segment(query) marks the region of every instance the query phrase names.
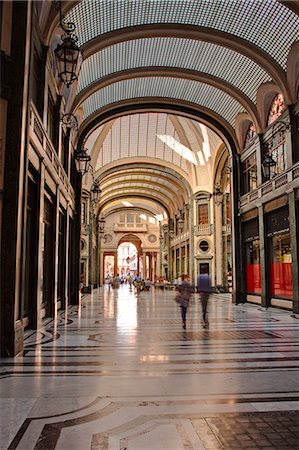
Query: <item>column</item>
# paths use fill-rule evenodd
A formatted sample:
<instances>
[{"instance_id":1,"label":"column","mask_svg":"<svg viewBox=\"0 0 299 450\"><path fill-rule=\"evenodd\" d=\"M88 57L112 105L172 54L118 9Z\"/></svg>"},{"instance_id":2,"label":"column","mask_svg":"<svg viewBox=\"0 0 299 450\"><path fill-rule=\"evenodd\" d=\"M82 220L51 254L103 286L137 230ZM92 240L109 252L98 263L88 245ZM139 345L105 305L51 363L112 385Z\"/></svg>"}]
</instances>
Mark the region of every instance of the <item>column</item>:
<instances>
[{"instance_id":1,"label":"column","mask_svg":"<svg viewBox=\"0 0 299 450\"><path fill-rule=\"evenodd\" d=\"M227 263L227 195L223 193L223 197L222 218L222 227L221 225L222 230L225 230L224 232L222 231L222 249L223 247L222 254L223 257L222 262L222 284L224 288L228 290L228 283L227 268L228 270Z\"/></svg>"},{"instance_id":2,"label":"column","mask_svg":"<svg viewBox=\"0 0 299 450\"><path fill-rule=\"evenodd\" d=\"M54 318L58 317L57 316L57 310L58 304L57 306L58 288L58 279L59 273L58 275L59 263L59 207L60 189L57 185L55 202L54 223L55 229L54 233L55 237L54 250L54 306L53 304Z\"/></svg>"},{"instance_id":3,"label":"column","mask_svg":"<svg viewBox=\"0 0 299 450\"><path fill-rule=\"evenodd\" d=\"M143 265L143 273L142 275L143 279L146 279L147 275L146 258L146 252L143 251L142 255Z\"/></svg>"},{"instance_id":4,"label":"column","mask_svg":"<svg viewBox=\"0 0 299 450\"><path fill-rule=\"evenodd\" d=\"M26 200L25 196L26 178L26 166L29 123L28 122L28 101L31 31L31 18L32 2L13 2L12 17L12 30L10 54L9 58L2 58L1 73L5 86L3 97L8 101L7 113L7 124L5 132L4 164L3 205L2 213L1 266L1 290L0 315L2 334L0 350L3 357L14 356L23 350L23 326L20 313L21 309L20 301L21 297L22 243L22 237L26 222Z\"/></svg>"},{"instance_id":5,"label":"column","mask_svg":"<svg viewBox=\"0 0 299 450\"><path fill-rule=\"evenodd\" d=\"M232 168L231 185L231 210L232 212L231 217L232 221L231 226L231 237L232 259L233 279L232 302L236 304L243 303L245 302L245 279L243 259L242 237L241 232L241 226L238 203L240 196L240 156L235 153L230 157L230 167Z\"/></svg>"},{"instance_id":6,"label":"column","mask_svg":"<svg viewBox=\"0 0 299 450\"><path fill-rule=\"evenodd\" d=\"M118 266L117 255L117 251L115 251L114 254L114 275L115 277L118 272Z\"/></svg>"},{"instance_id":7,"label":"column","mask_svg":"<svg viewBox=\"0 0 299 450\"><path fill-rule=\"evenodd\" d=\"M104 282L104 252L101 246L102 242L100 237L100 241L99 258L99 285L102 286L103 286Z\"/></svg>"},{"instance_id":8,"label":"column","mask_svg":"<svg viewBox=\"0 0 299 450\"><path fill-rule=\"evenodd\" d=\"M151 264L152 262L151 268L152 266L151 274L151 278L150 278L152 282L154 282L156 277L156 252L154 252L152 253Z\"/></svg>"},{"instance_id":9,"label":"column","mask_svg":"<svg viewBox=\"0 0 299 450\"><path fill-rule=\"evenodd\" d=\"M214 203L215 218L215 222L214 226L215 230L215 262L216 286L223 286L223 247L222 224L222 202L219 206Z\"/></svg>"},{"instance_id":10,"label":"column","mask_svg":"<svg viewBox=\"0 0 299 450\"><path fill-rule=\"evenodd\" d=\"M260 251L261 283L261 287L262 291L261 296L261 305L264 307L268 307L270 304L269 281L268 265L267 256L266 244L265 229L264 216L263 205L258 207L259 231Z\"/></svg>"},{"instance_id":11,"label":"column","mask_svg":"<svg viewBox=\"0 0 299 450\"><path fill-rule=\"evenodd\" d=\"M298 234L297 225L298 221L297 218L298 211L296 211L296 204L294 190L288 194L289 212L289 216L290 238L291 243L292 263L292 276L293 298L293 312L299 314L299 278L298 269L299 271L298 264Z\"/></svg>"},{"instance_id":12,"label":"column","mask_svg":"<svg viewBox=\"0 0 299 450\"><path fill-rule=\"evenodd\" d=\"M191 274L187 272L190 272L188 270L188 258L187 245L187 241L185 244L185 267L184 272L187 273L188 273L189 277L190 275Z\"/></svg>"},{"instance_id":13,"label":"column","mask_svg":"<svg viewBox=\"0 0 299 450\"><path fill-rule=\"evenodd\" d=\"M157 254L156 270L155 277L159 277L162 275L162 254L163 253L159 252ZM156 282L156 278L155 279Z\"/></svg>"},{"instance_id":14,"label":"column","mask_svg":"<svg viewBox=\"0 0 299 450\"><path fill-rule=\"evenodd\" d=\"M90 197L89 199L88 204L88 216L89 220L88 220L89 240L89 250L88 254L89 258L89 278L88 280L89 288L92 292L93 282L93 268L94 264L93 257L93 211Z\"/></svg>"},{"instance_id":15,"label":"column","mask_svg":"<svg viewBox=\"0 0 299 450\"><path fill-rule=\"evenodd\" d=\"M195 269L194 244L194 201L192 198L191 203L189 210L189 236L190 236L189 240L190 256L189 254L190 260L189 258L190 272L190 276L193 283L196 284L197 269Z\"/></svg>"},{"instance_id":16,"label":"column","mask_svg":"<svg viewBox=\"0 0 299 450\"><path fill-rule=\"evenodd\" d=\"M37 235L38 243L38 251L37 284L37 327L41 326L41 312L43 297L43 253L44 237L43 233L44 223L44 197L45 175L45 164L41 160L40 167L40 177L39 208L38 231L38 237Z\"/></svg>"},{"instance_id":17,"label":"column","mask_svg":"<svg viewBox=\"0 0 299 450\"><path fill-rule=\"evenodd\" d=\"M69 202L67 203L66 216L66 242L65 244L66 248L65 259L66 257L65 270L65 278L66 276L65 283L65 310L67 310L69 305L69 248L70 244L69 239L70 217L70 209Z\"/></svg>"}]
</instances>

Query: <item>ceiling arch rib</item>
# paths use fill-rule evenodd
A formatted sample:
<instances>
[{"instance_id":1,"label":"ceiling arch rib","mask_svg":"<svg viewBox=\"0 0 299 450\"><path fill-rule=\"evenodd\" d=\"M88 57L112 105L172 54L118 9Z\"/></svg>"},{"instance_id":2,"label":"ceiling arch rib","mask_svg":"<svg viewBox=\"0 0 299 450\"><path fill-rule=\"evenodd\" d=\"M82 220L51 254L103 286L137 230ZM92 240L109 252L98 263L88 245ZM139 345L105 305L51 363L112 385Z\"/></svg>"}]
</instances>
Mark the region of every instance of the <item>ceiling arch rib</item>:
<instances>
[{"instance_id":1,"label":"ceiling arch rib","mask_svg":"<svg viewBox=\"0 0 299 450\"><path fill-rule=\"evenodd\" d=\"M165 178L156 175L152 175L141 173L134 176L131 172L126 175L121 177L114 175L114 179L106 180L101 184L101 189L103 193L109 193L110 190L114 189L120 185L124 187L131 187L132 185L136 186L140 183L149 188L155 187L153 189L163 192L167 195L169 194L178 198L181 197L186 197L186 196L178 184L171 183Z\"/></svg>"},{"instance_id":2,"label":"ceiling arch rib","mask_svg":"<svg viewBox=\"0 0 299 450\"><path fill-rule=\"evenodd\" d=\"M97 175L100 181L102 191L98 207L101 211L104 206L121 199L138 198L143 197L151 201L156 202L164 208L168 214L173 214L186 203L192 191L191 187L187 179L182 177L173 170L166 167L147 164L120 164L124 161L118 161L119 166L116 166Z\"/></svg>"},{"instance_id":3,"label":"ceiling arch rib","mask_svg":"<svg viewBox=\"0 0 299 450\"><path fill-rule=\"evenodd\" d=\"M146 113L148 112L176 114L180 116L198 121L205 125L215 132L226 144L231 155L240 151L239 145L233 127L215 112L194 103L188 102L184 100L172 99L165 97L156 98L150 97L145 97L141 98L133 98L122 100L112 105L108 105L96 111L79 126L78 147L85 145L86 140L93 134L96 129L114 119L139 113Z\"/></svg>"},{"instance_id":4,"label":"ceiling arch rib","mask_svg":"<svg viewBox=\"0 0 299 450\"><path fill-rule=\"evenodd\" d=\"M124 211L129 212L138 210L139 211L143 211L151 215L160 221L166 220L168 216L167 215L167 210L159 204L152 200L144 199L133 197L127 197L126 200L120 199L115 199L105 205L105 207L101 209L100 213L104 215L120 211Z\"/></svg>"},{"instance_id":5,"label":"ceiling arch rib","mask_svg":"<svg viewBox=\"0 0 299 450\"><path fill-rule=\"evenodd\" d=\"M204 73L200 73L194 70L173 68L152 67L148 68L140 68L132 69L112 74L96 81L78 95L75 100L73 113L83 102L96 92L118 82L124 81L128 79L135 78L155 77L156 76L168 78L187 79L197 82L207 84L225 92L239 102L248 113L252 116L252 120L255 124L257 129L260 130L260 122L257 109L253 102L240 90L234 86L216 77Z\"/></svg>"},{"instance_id":6,"label":"ceiling arch rib","mask_svg":"<svg viewBox=\"0 0 299 450\"><path fill-rule=\"evenodd\" d=\"M132 28L119 30L118 33L112 32L107 35L95 38L91 41L82 46L83 58L86 59L107 47L126 41L150 38L170 38L185 39L208 42L222 47L230 49L244 56L253 61L272 77L288 102L289 98L289 91L285 71L275 59L263 50L251 43L243 40L237 37L220 31L186 25L160 24L150 26L146 25L133 27Z\"/></svg>"},{"instance_id":7,"label":"ceiling arch rib","mask_svg":"<svg viewBox=\"0 0 299 450\"><path fill-rule=\"evenodd\" d=\"M219 89L209 85L195 81L176 78L155 77L147 78L142 77L138 78L125 80L114 83L96 92L85 100L82 104L85 120L94 113L104 107L118 102L125 99L153 97L157 99L159 97L163 98L182 100L199 105L205 108L213 111L220 116L234 128L234 119L237 114L243 111L243 106L229 95Z\"/></svg>"},{"instance_id":8,"label":"ceiling arch rib","mask_svg":"<svg viewBox=\"0 0 299 450\"><path fill-rule=\"evenodd\" d=\"M173 216L182 205L174 202L173 198L169 197L165 197L163 194L156 191L151 191L148 189L144 189L138 188L137 192L135 188L128 188L125 190L115 190L104 196L102 200L100 200L99 204L99 208L101 208L112 200L116 198L125 198L129 197L136 196L138 192L138 196L141 197L153 200L157 202L167 209L168 213Z\"/></svg>"},{"instance_id":9,"label":"ceiling arch rib","mask_svg":"<svg viewBox=\"0 0 299 450\"><path fill-rule=\"evenodd\" d=\"M150 173L154 176L165 178L173 182L173 184L178 186L183 191L187 199L192 194L192 190L188 179L177 172L176 170L162 165L154 164L148 162L144 163L140 162L136 163L136 161L131 163L126 164L124 160L117 160L110 169L105 168L95 173L101 183L108 179L116 174L116 176L121 176L128 173L133 174Z\"/></svg>"},{"instance_id":10,"label":"ceiling arch rib","mask_svg":"<svg viewBox=\"0 0 299 450\"><path fill-rule=\"evenodd\" d=\"M103 195L113 188L113 189L120 184L123 186L129 186L130 188L130 183L136 185L140 183L144 183L147 187L151 187L153 185L155 190L160 191L164 191L166 195L171 194L172 197L177 198L177 200L183 199L188 200L188 193L184 186L179 184L178 180L174 180L170 177L164 176L163 172L153 171L148 170L147 172L141 170L135 169L135 172L130 171L128 170L119 175L116 173L105 178L101 183L101 187Z\"/></svg>"},{"instance_id":11,"label":"ceiling arch rib","mask_svg":"<svg viewBox=\"0 0 299 450\"><path fill-rule=\"evenodd\" d=\"M251 59L233 50L211 43L188 39L166 38L157 38L139 39L123 42L107 47L84 60L81 67L78 89L78 95L95 82L114 73L126 70L147 67L168 67L186 69L203 73L217 78L229 84L234 85L254 102L256 91L259 85L272 79L270 75ZM127 58L119 58L120 54L125 54Z\"/></svg>"},{"instance_id":12,"label":"ceiling arch rib","mask_svg":"<svg viewBox=\"0 0 299 450\"><path fill-rule=\"evenodd\" d=\"M234 36L252 43L259 47L277 61L282 67L286 67L286 56L291 45L298 37L298 16L292 11L276 0L265 0L261 1L251 0L207 0L203 1L193 0L186 2L179 0L158 0L154 2L150 0L120 0L112 2L108 0L103 0L99 2L84 1L74 7L66 18L77 23L77 30L79 38L79 46L101 35L128 27L153 25L154 24L180 24L191 25L221 32L225 32ZM281 42L278 49L276 42Z\"/></svg>"},{"instance_id":13,"label":"ceiling arch rib","mask_svg":"<svg viewBox=\"0 0 299 450\"><path fill-rule=\"evenodd\" d=\"M124 202L128 201L133 198L133 199L138 200L141 202L152 202L156 204L161 207L168 217L169 217L175 213L175 212L170 210L168 205L165 204L165 199L163 200L159 200L161 199L151 197L148 193L146 195L138 193L128 195L121 193L117 198L118 201L124 201ZM102 199L97 206L96 210L96 214L100 215L99 214L103 211L103 215L106 208L110 208L110 205L114 204L115 198L113 199L114 198L109 199L105 198L104 200ZM111 207L113 211L113 206L111 206Z\"/></svg>"},{"instance_id":14,"label":"ceiling arch rib","mask_svg":"<svg viewBox=\"0 0 299 450\"><path fill-rule=\"evenodd\" d=\"M132 161L136 158L150 159L152 163L157 161L164 166L172 166L176 170L183 171L183 176L192 179L196 174L195 166L207 164L211 156L222 141L212 130L201 124L201 140L198 139L198 132L192 131L188 124L193 121L171 114L146 112L146 113L131 115L114 119L108 133L105 132L108 123L94 131L94 135L99 135L97 139L92 138L86 141L86 147L90 148L93 167L96 173L119 159L123 161ZM104 132L105 140L99 139ZM97 142L92 146L88 145L95 140Z\"/></svg>"}]
</instances>

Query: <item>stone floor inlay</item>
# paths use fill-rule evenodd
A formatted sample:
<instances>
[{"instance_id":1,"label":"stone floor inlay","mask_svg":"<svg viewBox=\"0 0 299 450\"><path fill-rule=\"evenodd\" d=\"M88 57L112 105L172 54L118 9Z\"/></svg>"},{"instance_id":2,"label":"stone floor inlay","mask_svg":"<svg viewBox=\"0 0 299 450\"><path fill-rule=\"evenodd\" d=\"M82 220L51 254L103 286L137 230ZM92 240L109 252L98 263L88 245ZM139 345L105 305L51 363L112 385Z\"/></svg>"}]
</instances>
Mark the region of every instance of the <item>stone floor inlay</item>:
<instances>
[{"instance_id":1,"label":"stone floor inlay","mask_svg":"<svg viewBox=\"0 0 299 450\"><path fill-rule=\"evenodd\" d=\"M24 356L1 360L2 365L0 373L1 423L0 449L19 450L153 450L284 449L299 450L299 322L291 312L270 308L266 311L255 305L232 305L229 294L212 295L209 304L209 329L202 329L200 304L196 293L187 316L187 330L182 329L179 309L173 299L175 293L159 291L142 292L138 297L124 285L118 290L101 288L81 298L81 305L59 313L56 320L47 318L41 330L26 330Z\"/></svg>"}]
</instances>

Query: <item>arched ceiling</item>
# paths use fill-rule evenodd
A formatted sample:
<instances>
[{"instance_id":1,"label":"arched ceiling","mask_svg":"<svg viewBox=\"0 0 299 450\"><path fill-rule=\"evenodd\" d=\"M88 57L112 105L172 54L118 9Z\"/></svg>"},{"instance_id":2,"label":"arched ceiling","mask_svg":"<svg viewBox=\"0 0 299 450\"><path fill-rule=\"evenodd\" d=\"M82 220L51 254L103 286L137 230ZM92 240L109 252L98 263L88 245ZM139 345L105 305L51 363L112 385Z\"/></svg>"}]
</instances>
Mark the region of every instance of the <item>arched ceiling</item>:
<instances>
[{"instance_id":1,"label":"arched ceiling","mask_svg":"<svg viewBox=\"0 0 299 450\"><path fill-rule=\"evenodd\" d=\"M80 128L80 134L84 134L84 128L103 111L107 111L124 102L153 99L157 102L168 99L171 104L180 101L198 108L212 119L218 118L229 134L234 135L236 116L246 112L256 126L257 131L261 132L263 123L256 106L256 93L261 84L273 81L288 103L292 101L286 75L288 53L299 35L299 20L294 7L290 8L290 2L275 0L84 0L65 2L65 8L68 12L66 19L76 24L76 32L83 54L83 62L79 79L68 98L67 110L80 113L83 122ZM236 135L232 137L237 144Z\"/></svg>"},{"instance_id":2,"label":"arched ceiling","mask_svg":"<svg viewBox=\"0 0 299 450\"><path fill-rule=\"evenodd\" d=\"M215 155L224 142L207 127L203 130L198 123L169 113L172 106L179 113L185 108L187 117L197 117L222 137L230 153L240 150L240 139L235 128L238 117L245 116L254 123L258 132L262 132L265 120L257 106L257 92L264 83L272 83L284 96L286 103L293 103L286 70L289 51L299 35L298 2L271 0L79 0L63 2L63 9L68 12L65 18L76 25L76 34L84 57L78 81L69 89L64 90L67 111L80 116L79 144L85 141L91 153L92 162L96 175L100 177L102 192L99 208L107 208L117 197L121 200L134 197L147 201L151 199L171 213L184 204L189 193L202 188L209 190L215 164L212 156L206 158L207 140L211 154ZM61 32L56 18L48 28L53 34L52 48ZM187 149L180 154L169 146L169 136ZM152 104L157 105L152 114L133 114L137 110ZM158 113L160 106L167 114ZM126 108L132 112L126 117Z\"/></svg>"},{"instance_id":3,"label":"arched ceiling","mask_svg":"<svg viewBox=\"0 0 299 450\"><path fill-rule=\"evenodd\" d=\"M143 204L143 208L146 209L149 202L153 202L161 207L156 209L158 215L161 210L172 216L187 203L190 195L188 183L179 177L177 173L168 169L167 173L162 167L146 164L132 164L127 165L123 164L122 166L114 168L103 173L100 178L101 194L97 207L98 213L107 210L116 199L121 202L129 202L130 198L138 199L139 204Z\"/></svg>"},{"instance_id":4,"label":"arched ceiling","mask_svg":"<svg viewBox=\"0 0 299 450\"><path fill-rule=\"evenodd\" d=\"M104 214L110 212L112 208L136 207L151 211L157 215L166 214L171 216L184 207L193 193L202 188L212 191L213 187L215 156L224 145L219 136L206 126L193 120L171 114L148 112L121 117L110 121L101 126L90 135L86 143L87 148L91 149L91 162L94 172L94 177L99 180L102 192L97 207L99 213ZM90 190L92 181L90 176L84 178L84 188ZM153 210L153 205L149 206L152 201L156 205ZM134 198L134 202L128 200Z\"/></svg>"},{"instance_id":5,"label":"arched ceiling","mask_svg":"<svg viewBox=\"0 0 299 450\"><path fill-rule=\"evenodd\" d=\"M155 218L158 222L162 222L167 220L167 213L166 209L154 201L149 199L134 197L127 197L125 200L117 198L108 203L101 209L101 213L106 217L113 213L125 210L126 212L131 211L138 211L147 214L151 217Z\"/></svg>"}]
</instances>

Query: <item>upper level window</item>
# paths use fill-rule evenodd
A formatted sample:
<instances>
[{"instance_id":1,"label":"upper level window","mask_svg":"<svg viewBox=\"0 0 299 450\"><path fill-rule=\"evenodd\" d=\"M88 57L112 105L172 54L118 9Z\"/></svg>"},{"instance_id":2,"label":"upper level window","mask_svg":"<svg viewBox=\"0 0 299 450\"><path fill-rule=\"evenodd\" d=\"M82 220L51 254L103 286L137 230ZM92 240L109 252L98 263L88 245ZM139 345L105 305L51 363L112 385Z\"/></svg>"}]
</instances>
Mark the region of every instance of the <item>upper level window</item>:
<instances>
[{"instance_id":1,"label":"upper level window","mask_svg":"<svg viewBox=\"0 0 299 450\"><path fill-rule=\"evenodd\" d=\"M255 189L257 186L257 171L256 158L256 154L254 153L249 157L245 160L243 161L241 166L242 168L242 194L244 194L250 191Z\"/></svg>"},{"instance_id":2,"label":"upper level window","mask_svg":"<svg viewBox=\"0 0 299 450\"><path fill-rule=\"evenodd\" d=\"M275 98L274 99L269 112L268 121L268 125L269 125L275 121L282 113L286 106L284 100L284 98L282 94L277 94Z\"/></svg>"},{"instance_id":3,"label":"upper level window","mask_svg":"<svg viewBox=\"0 0 299 450\"><path fill-rule=\"evenodd\" d=\"M257 136L256 129L255 125L251 122L249 126L246 134L244 147L246 148L247 147L251 145L256 137Z\"/></svg>"},{"instance_id":4,"label":"upper level window","mask_svg":"<svg viewBox=\"0 0 299 450\"><path fill-rule=\"evenodd\" d=\"M209 217L208 204L199 204L198 207L198 224L201 225L208 224L209 222Z\"/></svg>"},{"instance_id":5,"label":"upper level window","mask_svg":"<svg viewBox=\"0 0 299 450\"><path fill-rule=\"evenodd\" d=\"M55 147L55 134L56 130L55 125L55 102L49 90L48 92L48 99L47 118L47 129L48 135Z\"/></svg>"},{"instance_id":6,"label":"upper level window","mask_svg":"<svg viewBox=\"0 0 299 450\"><path fill-rule=\"evenodd\" d=\"M31 74L30 79L31 94L31 98L33 102L36 107L41 118L42 116L43 104L43 100L42 77L42 66L41 59L36 48L34 47L32 66Z\"/></svg>"},{"instance_id":7,"label":"upper level window","mask_svg":"<svg viewBox=\"0 0 299 450\"><path fill-rule=\"evenodd\" d=\"M275 174L278 175L286 170L286 153L285 136L284 132L278 132L268 141L269 149L270 147L270 152L272 157L276 163L275 170Z\"/></svg>"}]
</instances>

